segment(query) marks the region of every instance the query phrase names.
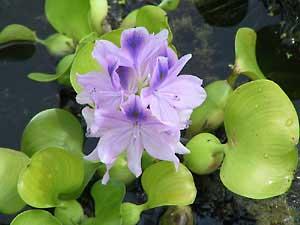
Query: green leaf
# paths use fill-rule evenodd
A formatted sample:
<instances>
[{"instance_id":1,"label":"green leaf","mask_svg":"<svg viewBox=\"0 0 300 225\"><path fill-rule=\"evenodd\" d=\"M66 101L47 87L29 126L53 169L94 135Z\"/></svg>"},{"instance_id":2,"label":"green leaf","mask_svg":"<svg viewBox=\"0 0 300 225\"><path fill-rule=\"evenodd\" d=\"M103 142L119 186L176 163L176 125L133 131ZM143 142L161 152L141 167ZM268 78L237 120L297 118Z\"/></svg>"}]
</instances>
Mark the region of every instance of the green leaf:
<instances>
[{"instance_id":1,"label":"green leaf","mask_svg":"<svg viewBox=\"0 0 300 225\"><path fill-rule=\"evenodd\" d=\"M28 76L29 79L39 82L50 82L58 79L61 75L62 74L49 74L45 73L33 72L34 73L30 73Z\"/></svg>"},{"instance_id":2,"label":"green leaf","mask_svg":"<svg viewBox=\"0 0 300 225\"><path fill-rule=\"evenodd\" d=\"M181 0L161 0L163 1L159 4L159 8L160 6L163 10L170 11L177 9L179 5L180 1Z\"/></svg>"},{"instance_id":3,"label":"green leaf","mask_svg":"<svg viewBox=\"0 0 300 225\"><path fill-rule=\"evenodd\" d=\"M75 46L74 41L70 38L62 34L57 33L50 36L45 40L41 42L41 43L45 45L50 53L54 55L61 56L63 56L71 53L75 50Z\"/></svg>"},{"instance_id":4,"label":"green leaf","mask_svg":"<svg viewBox=\"0 0 300 225\"><path fill-rule=\"evenodd\" d=\"M126 29L130 28L134 28L136 25L136 20L139 9L137 9L133 11L128 14L123 20L120 26L120 28Z\"/></svg>"},{"instance_id":5,"label":"green leaf","mask_svg":"<svg viewBox=\"0 0 300 225\"><path fill-rule=\"evenodd\" d=\"M91 193L95 203L95 219L98 225L121 225L121 219L120 210L121 204L125 195L125 186L123 183L111 180L108 184L104 185L99 182L97 182L93 185Z\"/></svg>"},{"instance_id":6,"label":"green leaf","mask_svg":"<svg viewBox=\"0 0 300 225\"><path fill-rule=\"evenodd\" d=\"M58 79L62 77L63 76L68 76L69 78L70 68L71 66L75 55L73 53L72 55L68 55L61 59L61 60L58 64L56 70L56 74L37 73L30 73L27 77L35 81L42 82L50 82Z\"/></svg>"},{"instance_id":7,"label":"green leaf","mask_svg":"<svg viewBox=\"0 0 300 225\"><path fill-rule=\"evenodd\" d=\"M67 111L60 109L49 109L39 113L34 117L32 119L26 127L23 133L21 144L21 148L23 152L30 156L39 151L51 147L57 147L62 148L74 153L80 154L82 153L83 139L83 131L79 122L76 117Z\"/></svg>"},{"instance_id":8,"label":"green leaf","mask_svg":"<svg viewBox=\"0 0 300 225\"><path fill-rule=\"evenodd\" d=\"M75 200L71 200L71 201L64 202L64 205L60 207L55 208L54 214L56 218L57 218L61 221L63 225L69 225L80 224L84 217L84 214L82 206Z\"/></svg>"},{"instance_id":9,"label":"green leaf","mask_svg":"<svg viewBox=\"0 0 300 225\"><path fill-rule=\"evenodd\" d=\"M186 147L190 150L190 154L184 155L184 164L193 172L200 175L207 174L211 173L218 169L222 162L224 155L223 147L220 142L218 138L211 134L207 133L201 133L194 137L187 143Z\"/></svg>"},{"instance_id":10,"label":"green leaf","mask_svg":"<svg viewBox=\"0 0 300 225\"><path fill-rule=\"evenodd\" d=\"M143 211L147 209L147 205L146 204L138 205L131 203L126 202L121 205L121 211L122 221L122 225L134 225L138 224L139 220L140 220L140 216Z\"/></svg>"},{"instance_id":11,"label":"green leaf","mask_svg":"<svg viewBox=\"0 0 300 225\"><path fill-rule=\"evenodd\" d=\"M83 131L79 122L76 117L67 111L60 109L48 109L37 114L29 123L26 127L23 133L21 145L21 149L29 156L31 156L37 152L44 149L51 147L57 147L78 155L83 158L82 148L83 150ZM83 159L84 164L85 178L81 190L83 190L99 166L99 163L94 163L84 160Z\"/></svg>"},{"instance_id":12,"label":"green leaf","mask_svg":"<svg viewBox=\"0 0 300 225\"><path fill-rule=\"evenodd\" d=\"M267 80L257 80L243 85L236 89L229 99L225 109L225 128L228 139L228 143L225 149L225 158L221 170L220 176L222 181L227 188L233 192L246 197L257 199L263 199L279 195L287 191L291 184L295 170L297 167L298 155L296 147L299 137L299 124L297 114L292 103L278 85L271 81Z\"/></svg>"},{"instance_id":13,"label":"green leaf","mask_svg":"<svg viewBox=\"0 0 300 225\"><path fill-rule=\"evenodd\" d=\"M0 36L0 45L6 43L14 41L30 41L35 42L37 39L35 32L26 27L22 25L16 24L12 24L7 26L1 31Z\"/></svg>"},{"instance_id":14,"label":"green leaf","mask_svg":"<svg viewBox=\"0 0 300 225\"><path fill-rule=\"evenodd\" d=\"M48 212L43 210L29 210L20 214L16 217L15 218L10 225L62 225L62 223L56 218Z\"/></svg>"},{"instance_id":15,"label":"green leaf","mask_svg":"<svg viewBox=\"0 0 300 225\"><path fill-rule=\"evenodd\" d=\"M85 36L89 34L92 30L89 24L88 19L90 8L90 4L88 0L46 0L45 5L45 10L47 18L51 25L60 33L65 34L73 39L78 41Z\"/></svg>"},{"instance_id":16,"label":"green leaf","mask_svg":"<svg viewBox=\"0 0 300 225\"><path fill-rule=\"evenodd\" d=\"M81 39L78 44L76 48L76 53L83 47L88 43L93 42L99 38L97 33L95 32L93 32L89 34Z\"/></svg>"},{"instance_id":17,"label":"green leaf","mask_svg":"<svg viewBox=\"0 0 300 225\"><path fill-rule=\"evenodd\" d=\"M110 170L110 175L111 179L121 182L127 185L131 184L136 178L131 172L128 167L127 161L124 154L123 154L118 157L113 166ZM99 172L100 176L104 176L104 175L106 171L106 167L103 163L99 168Z\"/></svg>"},{"instance_id":18,"label":"green leaf","mask_svg":"<svg viewBox=\"0 0 300 225\"><path fill-rule=\"evenodd\" d=\"M207 95L205 102L200 106L195 109L192 114L190 120L192 121L191 124L187 130L186 137L190 138L202 132L207 131L213 131L223 124L224 118L224 111L226 103L230 95L233 91L231 87L226 80L220 80L212 83L206 86L205 88Z\"/></svg>"},{"instance_id":19,"label":"green leaf","mask_svg":"<svg viewBox=\"0 0 300 225\"><path fill-rule=\"evenodd\" d=\"M80 225L98 225L96 219L94 218L85 218L81 223Z\"/></svg>"},{"instance_id":20,"label":"green leaf","mask_svg":"<svg viewBox=\"0 0 300 225\"><path fill-rule=\"evenodd\" d=\"M90 0L90 7L91 5L90 14L90 21L92 25L93 30L95 30L98 34L102 34L103 33L102 24L103 21L107 15L108 11L108 5L107 0Z\"/></svg>"},{"instance_id":21,"label":"green leaf","mask_svg":"<svg viewBox=\"0 0 300 225\"><path fill-rule=\"evenodd\" d=\"M109 41L113 43L119 47L120 47L121 44L120 43L121 35L124 30L125 29L118 29L114 30L110 32L106 33L99 38L101 40L105 40Z\"/></svg>"},{"instance_id":22,"label":"green leaf","mask_svg":"<svg viewBox=\"0 0 300 225\"><path fill-rule=\"evenodd\" d=\"M21 152L9 149L4 148L0 148L0 180L1 178L0 187L0 213L5 214L13 214L21 210L25 205L24 201L20 198L17 189L17 184L19 175L22 170L26 167L29 162L29 158L25 154Z\"/></svg>"},{"instance_id":23,"label":"green leaf","mask_svg":"<svg viewBox=\"0 0 300 225\"><path fill-rule=\"evenodd\" d=\"M265 79L265 77L261 71L257 63L256 56L256 42L257 36L255 31L249 28L240 28L237 33L236 35L235 44L235 49L236 57L234 69L236 74L242 74L247 76L251 79L253 80L260 79Z\"/></svg>"},{"instance_id":24,"label":"green leaf","mask_svg":"<svg viewBox=\"0 0 300 225\"><path fill-rule=\"evenodd\" d=\"M178 171L176 171L174 164L170 162L163 162L163 161L152 165L145 170L142 176L142 185L148 197L148 201L147 204L148 208L153 208L161 206L170 205L181 205L179 206L189 205L193 203L195 199L197 191L194 182L193 177L189 170L185 166L181 164L179 166Z\"/></svg>"},{"instance_id":25,"label":"green leaf","mask_svg":"<svg viewBox=\"0 0 300 225\"><path fill-rule=\"evenodd\" d=\"M84 180L84 169L81 157L58 148L53 147L42 150L34 154L29 165L20 175L18 183L18 191L22 199L29 205L38 208L46 208L64 206L64 201L73 200L78 197L78 196L81 191L82 184Z\"/></svg>"},{"instance_id":26,"label":"green leaf","mask_svg":"<svg viewBox=\"0 0 300 225\"><path fill-rule=\"evenodd\" d=\"M144 27L151 33L159 33L161 30L166 29L169 31L169 38L168 38L170 43L172 42L173 36L170 27L168 23L168 18L166 12L162 9L160 7L147 5L143 7L138 11L136 19L136 26L139 27Z\"/></svg>"}]
</instances>

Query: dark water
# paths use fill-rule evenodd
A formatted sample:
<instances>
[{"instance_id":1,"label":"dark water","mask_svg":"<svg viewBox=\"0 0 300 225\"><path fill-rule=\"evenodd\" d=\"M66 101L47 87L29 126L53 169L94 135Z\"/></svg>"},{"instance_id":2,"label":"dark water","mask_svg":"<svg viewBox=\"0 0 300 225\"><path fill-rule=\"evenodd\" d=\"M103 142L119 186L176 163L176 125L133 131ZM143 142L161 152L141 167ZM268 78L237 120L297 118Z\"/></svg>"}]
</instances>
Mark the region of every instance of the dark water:
<instances>
[{"instance_id":1,"label":"dark water","mask_svg":"<svg viewBox=\"0 0 300 225\"><path fill-rule=\"evenodd\" d=\"M24 127L33 116L40 111L48 108L57 107L58 103L58 88L55 83L43 84L39 84L32 81L27 78L27 74L34 71L54 72L55 68L56 59L50 56L42 46L33 46L28 44L10 48L0 51L0 69L1 73L0 92L0 113L1 123L0 127L1 131L0 146L18 149L22 132ZM0 29L9 24L17 23L26 25L37 32L40 37L45 37L53 32L52 28L48 24L45 18L43 10L43 1L5 0L0 0Z\"/></svg>"},{"instance_id":2,"label":"dark water","mask_svg":"<svg viewBox=\"0 0 300 225\"><path fill-rule=\"evenodd\" d=\"M225 10L223 14L211 13L211 9L203 8L199 10L190 0L182 0L180 7L177 11L170 13L170 22L174 36L174 42L180 54L193 53L193 58L186 69L185 73L197 75L202 78L206 84L218 79L225 79L230 72L228 65L234 63L234 36L239 27L250 27L258 31L261 49L263 53L259 57L259 61L263 70L271 74L273 67L268 67L276 59L276 65L282 65L285 61L286 67L277 69L289 74L289 79L283 79L277 76L275 78L294 100L296 107L300 109L298 79L294 74L300 71L300 64L295 60L286 60L285 52L280 51L280 43L275 41L273 46L262 38L270 34L270 39L277 35L275 29L281 18L277 16L273 17L268 16L266 8L260 0L242 0L236 5L231 6L232 11ZM58 59L49 55L44 47L39 45L31 45L23 43L17 46L0 50L0 71L1 75L0 90L0 116L1 120L0 127L1 133L0 146L9 148L18 149L23 129L31 118L40 111L49 108L61 106L60 92L62 88L57 83L37 83L30 80L26 77L29 72L38 71L50 73L55 71L55 66ZM243 225L248 224L271 225L300 224L296 223L290 223L291 217L296 217L300 208L298 192L300 185L297 177L292 189L288 195L268 201L252 201L238 197L225 190L218 178L218 174L210 176L194 178L200 193L193 207L196 217L197 225ZM9 24L16 23L23 24L36 31L39 37L44 38L54 32L46 20L43 9L45 1L21 0L0 0L0 29ZM157 218L164 210L158 209L144 214L141 225L153 225L157 223ZM117 12L113 22L117 23L119 16L130 8L141 5L147 1L136 1L125 8L114 5L113 9ZM136 184L129 192L127 198L142 201L144 197L142 192ZM1 221L0 214L0 224L7 224L8 222ZM86 151L91 151L91 145ZM274 54L271 50L276 50ZM117 2L112 0L111 3Z\"/></svg>"}]
</instances>

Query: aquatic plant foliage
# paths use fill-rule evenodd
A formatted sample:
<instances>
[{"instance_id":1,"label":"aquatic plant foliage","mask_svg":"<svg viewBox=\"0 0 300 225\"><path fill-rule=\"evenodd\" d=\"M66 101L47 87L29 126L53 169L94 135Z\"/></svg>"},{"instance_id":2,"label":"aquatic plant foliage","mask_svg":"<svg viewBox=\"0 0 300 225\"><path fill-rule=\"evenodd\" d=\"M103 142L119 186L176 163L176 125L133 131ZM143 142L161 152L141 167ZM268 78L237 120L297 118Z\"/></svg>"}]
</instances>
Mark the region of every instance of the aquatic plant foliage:
<instances>
[{"instance_id":1,"label":"aquatic plant foliage","mask_svg":"<svg viewBox=\"0 0 300 225\"><path fill-rule=\"evenodd\" d=\"M101 137L96 149L86 158L94 161L99 160L106 164L107 172L102 180L105 184L109 178L109 171L122 151L127 151L128 167L137 178L142 173L141 166L141 159L144 148L152 157L162 160L173 161L177 168L179 163L175 153L184 154L188 152L180 142L180 130L186 129L192 109L202 104L206 97L206 93L202 87L202 80L194 76L179 74L192 55L186 55L179 59L174 51L168 45L168 31L164 30L155 35L149 34L145 28L134 28L123 31L121 38L121 49L109 41L101 40L97 41L92 52L93 57L102 67L102 72L92 72L77 76L78 83L83 89L77 96L77 102L81 104L88 104L95 107L85 107L82 112L88 126L87 135L91 137Z\"/></svg>"},{"instance_id":2,"label":"aquatic plant foliage","mask_svg":"<svg viewBox=\"0 0 300 225\"><path fill-rule=\"evenodd\" d=\"M263 79L244 84L235 90L229 98L225 108L224 117L224 124L228 140L227 144L220 144L217 139L208 135L201 134L193 138L186 146L190 147L191 154L185 158L185 163L193 171L200 174L206 173L212 166L219 165L221 161L215 156L224 153L224 158L221 168L220 176L223 183L229 190L243 196L256 199L261 199L268 198L282 194L288 190L291 184L297 166L298 158L298 152L296 147L299 137L299 123L297 114L292 103L278 85L271 81ZM202 158L197 165L197 158ZM205 161L202 157L210 157ZM203 167L207 162L207 168Z\"/></svg>"}]
</instances>

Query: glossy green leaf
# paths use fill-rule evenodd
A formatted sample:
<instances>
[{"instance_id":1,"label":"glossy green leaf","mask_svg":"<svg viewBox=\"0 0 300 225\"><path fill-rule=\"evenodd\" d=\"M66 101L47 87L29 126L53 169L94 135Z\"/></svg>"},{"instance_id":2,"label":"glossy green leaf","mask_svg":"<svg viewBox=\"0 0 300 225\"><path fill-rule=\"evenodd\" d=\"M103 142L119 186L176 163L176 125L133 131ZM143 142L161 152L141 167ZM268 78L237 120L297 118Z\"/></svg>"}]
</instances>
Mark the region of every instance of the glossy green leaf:
<instances>
[{"instance_id":1,"label":"glossy green leaf","mask_svg":"<svg viewBox=\"0 0 300 225\"><path fill-rule=\"evenodd\" d=\"M90 2L90 20L93 30L95 30L98 34L102 34L103 33L102 24L103 21L107 15L108 11L108 4L107 0L89 0Z\"/></svg>"},{"instance_id":2,"label":"glossy green leaf","mask_svg":"<svg viewBox=\"0 0 300 225\"><path fill-rule=\"evenodd\" d=\"M35 81L42 82L50 82L58 79L65 75L68 75L70 71L70 68L73 61L75 55L73 54L71 55L65 56L59 63L57 66L56 70L56 74L37 73L31 73L27 76L31 79ZM66 74L67 72L68 74Z\"/></svg>"},{"instance_id":3,"label":"glossy green leaf","mask_svg":"<svg viewBox=\"0 0 300 225\"><path fill-rule=\"evenodd\" d=\"M128 167L127 161L124 154L121 154L115 162L113 166L110 170L110 175L111 179L122 182L123 183L127 185L131 184L136 178L131 172ZM106 166L103 164L102 164L99 169L99 173L101 177L102 176L105 174L106 170Z\"/></svg>"},{"instance_id":4,"label":"glossy green leaf","mask_svg":"<svg viewBox=\"0 0 300 225\"><path fill-rule=\"evenodd\" d=\"M159 4L159 8L160 6L163 10L170 11L177 9L178 5L179 7L180 0L161 0L163 1Z\"/></svg>"},{"instance_id":5,"label":"glossy green leaf","mask_svg":"<svg viewBox=\"0 0 300 225\"><path fill-rule=\"evenodd\" d=\"M0 214L12 214L17 212L22 209L25 205L24 201L20 198L17 189L17 185L20 172L26 167L29 162L29 158L25 154L21 152L9 149L4 148L0 148L0 180L1 178L0 187Z\"/></svg>"},{"instance_id":6,"label":"glossy green leaf","mask_svg":"<svg viewBox=\"0 0 300 225\"><path fill-rule=\"evenodd\" d=\"M228 140L227 148L225 150L225 158L221 170L221 180L228 189L240 195L251 198L260 199L267 198L279 195L287 191L291 184L295 170L297 167L298 155L296 147L299 137L299 124L297 114L292 103L287 96L278 85L271 81L267 80L257 80L243 85L236 89L229 99L225 109L225 127Z\"/></svg>"},{"instance_id":7,"label":"glossy green leaf","mask_svg":"<svg viewBox=\"0 0 300 225\"><path fill-rule=\"evenodd\" d=\"M29 210L20 214L16 217L15 218L10 225L63 225L60 221L48 212L43 210Z\"/></svg>"},{"instance_id":8,"label":"glossy green leaf","mask_svg":"<svg viewBox=\"0 0 300 225\"><path fill-rule=\"evenodd\" d=\"M81 189L81 193L88 184L89 182L90 181L97 170L99 168L100 164L99 162L94 162L83 159L84 167L84 181Z\"/></svg>"},{"instance_id":9,"label":"glossy green leaf","mask_svg":"<svg viewBox=\"0 0 300 225\"><path fill-rule=\"evenodd\" d=\"M205 88L207 95L205 102L200 106L195 109L192 114L190 120L191 120L191 124L187 130L186 137L190 138L202 132L207 131L212 131L216 129L223 124L224 118L224 109L229 96L233 91L231 87L226 80L220 80L212 83L206 86Z\"/></svg>"},{"instance_id":10,"label":"glossy green leaf","mask_svg":"<svg viewBox=\"0 0 300 225\"><path fill-rule=\"evenodd\" d=\"M264 79L265 77L261 71L257 63L256 56L256 42L257 36L255 31L249 28L240 28L237 33L236 36L235 43L235 47L236 59L234 69L236 74L243 74L247 76L253 80L260 79Z\"/></svg>"},{"instance_id":11,"label":"glossy green leaf","mask_svg":"<svg viewBox=\"0 0 300 225\"><path fill-rule=\"evenodd\" d=\"M122 225L134 225L138 224L142 212L147 209L147 204L137 205L132 203L126 202L121 205L121 211L122 221Z\"/></svg>"},{"instance_id":12,"label":"glossy green leaf","mask_svg":"<svg viewBox=\"0 0 300 225\"><path fill-rule=\"evenodd\" d=\"M30 156L39 151L51 147L56 147L61 148L72 153L78 154L81 158L83 155L82 151L83 147L83 131L79 122L76 117L67 111L60 109L48 109L37 114L29 123L26 127L23 133L21 145L21 150ZM98 163L94 163L84 160L83 159L84 165L85 176L82 188L82 191L92 177L99 165Z\"/></svg>"},{"instance_id":13,"label":"glossy green leaf","mask_svg":"<svg viewBox=\"0 0 300 225\"><path fill-rule=\"evenodd\" d=\"M56 218L57 218L61 221L63 225L69 225L80 224L81 222L84 218L84 214L82 206L75 200L70 200L72 201L68 201L64 202L63 206L55 208L54 214Z\"/></svg>"},{"instance_id":14,"label":"glossy green leaf","mask_svg":"<svg viewBox=\"0 0 300 225\"><path fill-rule=\"evenodd\" d=\"M180 205L180 206L192 204L195 199L197 191L194 182L193 177L189 170L182 164L179 165L178 171L176 171L174 164L170 162L166 162L162 161L152 165L145 170L142 176L142 185L148 197L147 207L152 208L167 205Z\"/></svg>"},{"instance_id":15,"label":"glossy green leaf","mask_svg":"<svg viewBox=\"0 0 300 225\"><path fill-rule=\"evenodd\" d=\"M61 75L62 74L52 74L36 72L32 72L34 73L30 73L28 76L29 79L40 82L50 82L58 79Z\"/></svg>"},{"instance_id":16,"label":"glossy green leaf","mask_svg":"<svg viewBox=\"0 0 300 225\"><path fill-rule=\"evenodd\" d=\"M98 225L96 219L94 218L86 218L86 219L82 221L80 225Z\"/></svg>"},{"instance_id":17,"label":"glossy green leaf","mask_svg":"<svg viewBox=\"0 0 300 225\"><path fill-rule=\"evenodd\" d=\"M88 43L93 42L99 38L97 33L95 32L93 32L89 34L81 39L77 45L76 49L76 53L83 47Z\"/></svg>"},{"instance_id":18,"label":"glossy green leaf","mask_svg":"<svg viewBox=\"0 0 300 225\"><path fill-rule=\"evenodd\" d=\"M39 208L46 208L63 206L65 201L72 200L78 197L81 190L82 184L84 181L84 168L82 158L76 155L59 148L52 147L47 149L42 150L34 154L29 165L20 175L18 183L18 191L21 197L28 205Z\"/></svg>"},{"instance_id":19,"label":"glossy green leaf","mask_svg":"<svg viewBox=\"0 0 300 225\"><path fill-rule=\"evenodd\" d=\"M159 160L154 158L151 156L145 151L144 150L142 157L141 164L142 162L142 169L144 170L153 164L159 162Z\"/></svg>"},{"instance_id":20,"label":"glossy green leaf","mask_svg":"<svg viewBox=\"0 0 300 225\"><path fill-rule=\"evenodd\" d=\"M98 39L105 40L109 41L113 43L119 47L120 47L121 44L120 43L121 35L124 30L124 29L120 28L122 29L117 29L107 33L104 34Z\"/></svg>"},{"instance_id":21,"label":"glossy green leaf","mask_svg":"<svg viewBox=\"0 0 300 225\"><path fill-rule=\"evenodd\" d=\"M89 34L92 30L90 26L88 21L88 17L90 9L90 4L88 0L46 0L45 5L45 12L48 20L53 27L60 33L65 34L73 39L78 41L85 36Z\"/></svg>"},{"instance_id":22,"label":"glossy green leaf","mask_svg":"<svg viewBox=\"0 0 300 225\"><path fill-rule=\"evenodd\" d=\"M159 33L161 30L166 29L169 31L169 42L171 43L173 38L172 33L170 27L168 23L168 18L166 12L162 9L160 7L147 5L143 7L138 11L136 19L136 26L139 27L144 27L151 33Z\"/></svg>"},{"instance_id":23,"label":"glossy green leaf","mask_svg":"<svg viewBox=\"0 0 300 225\"><path fill-rule=\"evenodd\" d=\"M83 138L83 131L79 122L76 117L67 111L60 109L49 109L39 113L33 117L26 127L23 133L22 139L21 146L22 151L26 153L28 156L32 156L36 152L49 147L57 147L65 149L71 152L74 152L79 154L82 152Z\"/></svg>"},{"instance_id":24,"label":"glossy green leaf","mask_svg":"<svg viewBox=\"0 0 300 225\"><path fill-rule=\"evenodd\" d=\"M136 26L136 20L139 9L137 9L133 11L128 14L123 20L120 26L120 27L125 29L132 28Z\"/></svg>"},{"instance_id":25,"label":"glossy green leaf","mask_svg":"<svg viewBox=\"0 0 300 225\"><path fill-rule=\"evenodd\" d=\"M98 225L121 225L121 220L120 209L125 193L125 186L123 183L111 180L108 184L104 185L97 181L92 188L91 193L95 203L95 218Z\"/></svg>"},{"instance_id":26,"label":"glossy green leaf","mask_svg":"<svg viewBox=\"0 0 300 225\"><path fill-rule=\"evenodd\" d=\"M190 154L184 155L184 164L193 172L200 175L204 174L208 174L213 172L218 169L222 162L224 156L223 147L220 142L218 138L211 134L207 133L201 133L194 137L187 143L186 147L190 150Z\"/></svg>"},{"instance_id":27,"label":"glossy green leaf","mask_svg":"<svg viewBox=\"0 0 300 225\"><path fill-rule=\"evenodd\" d=\"M47 48L50 53L54 55L61 56L63 56L72 53L75 49L74 41L70 38L62 34L57 33L48 37L46 40L42 41L42 45L43 43Z\"/></svg>"},{"instance_id":28,"label":"glossy green leaf","mask_svg":"<svg viewBox=\"0 0 300 225\"><path fill-rule=\"evenodd\" d=\"M7 26L0 32L0 45L6 43L14 41L30 41L35 42L37 39L35 32L28 28L22 25L16 24L12 24Z\"/></svg>"}]
</instances>

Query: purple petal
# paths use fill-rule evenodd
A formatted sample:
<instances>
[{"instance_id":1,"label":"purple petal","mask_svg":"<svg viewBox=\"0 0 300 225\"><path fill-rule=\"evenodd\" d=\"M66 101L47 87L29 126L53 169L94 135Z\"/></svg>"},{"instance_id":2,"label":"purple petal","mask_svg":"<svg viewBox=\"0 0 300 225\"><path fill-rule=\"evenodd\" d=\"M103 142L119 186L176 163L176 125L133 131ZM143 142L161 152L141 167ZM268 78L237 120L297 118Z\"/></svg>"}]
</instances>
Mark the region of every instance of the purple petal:
<instances>
[{"instance_id":1,"label":"purple petal","mask_svg":"<svg viewBox=\"0 0 300 225\"><path fill-rule=\"evenodd\" d=\"M105 185L107 184L110 178L109 172L113 165L113 163L111 164L107 164L106 167L106 171L102 179L102 184Z\"/></svg>"},{"instance_id":2,"label":"purple petal","mask_svg":"<svg viewBox=\"0 0 300 225\"><path fill-rule=\"evenodd\" d=\"M129 128L125 127L119 128L117 127L107 132L101 137L99 142L96 148L97 148L100 160L102 162L106 164L112 164L121 153L126 150L130 143L132 135L132 131L130 127Z\"/></svg>"},{"instance_id":3,"label":"purple petal","mask_svg":"<svg viewBox=\"0 0 300 225\"><path fill-rule=\"evenodd\" d=\"M167 101L171 105L177 109L181 110L188 109L192 109L197 107L203 103L206 98L206 93L204 89L201 85L202 85L202 80L195 76L189 75L181 75L169 82L165 82L163 86L159 88L158 92L156 94Z\"/></svg>"},{"instance_id":4,"label":"purple petal","mask_svg":"<svg viewBox=\"0 0 300 225\"><path fill-rule=\"evenodd\" d=\"M120 83L122 88L127 91L131 94L135 94L137 90L137 76L135 72L132 68L123 66L121 66L117 69L117 73L119 76Z\"/></svg>"},{"instance_id":5,"label":"purple petal","mask_svg":"<svg viewBox=\"0 0 300 225\"><path fill-rule=\"evenodd\" d=\"M191 152L185 147L185 146L180 143L180 138L181 134L179 129L173 129L162 133L161 135L164 139L165 140L171 145L175 153L182 154L186 154Z\"/></svg>"},{"instance_id":6,"label":"purple petal","mask_svg":"<svg viewBox=\"0 0 300 225\"><path fill-rule=\"evenodd\" d=\"M186 148L182 143L178 142L177 143L174 147L175 148L175 152L179 154L188 154L190 153L189 149Z\"/></svg>"},{"instance_id":7,"label":"purple petal","mask_svg":"<svg viewBox=\"0 0 300 225\"><path fill-rule=\"evenodd\" d=\"M123 96L121 91L117 89L113 86L112 81L109 75L97 73L98 72L91 72L84 75L79 75L77 79L79 83L83 89L83 93L78 96L79 103L91 104L90 99L95 104L96 108L102 107L107 109L114 108L114 109L118 108L122 101ZM90 98L87 97L90 96Z\"/></svg>"},{"instance_id":8,"label":"purple petal","mask_svg":"<svg viewBox=\"0 0 300 225\"><path fill-rule=\"evenodd\" d=\"M110 42L105 40L98 40L100 41L96 41L96 43L92 53L93 56L103 68L106 71L110 74L116 68L117 64L124 65L130 65L130 60L125 57L127 56L123 54L120 48L117 47L117 46Z\"/></svg>"},{"instance_id":9,"label":"purple petal","mask_svg":"<svg viewBox=\"0 0 300 225\"><path fill-rule=\"evenodd\" d=\"M175 152L171 145L164 140L162 138L159 131L158 130L150 129L143 129L141 133L142 137L142 141L146 151L150 154L149 155L157 159L162 160L170 161L174 162L175 166L178 167L179 163L179 159L176 157Z\"/></svg>"},{"instance_id":10,"label":"purple petal","mask_svg":"<svg viewBox=\"0 0 300 225\"><path fill-rule=\"evenodd\" d=\"M95 126L95 110L90 108L91 107L86 107L82 110L82 114L85 120L87 125L87 129L86 136L89 137L99 137L100 135L99 130L97 126Z\"/></svg>"},{"instance_id":11,"label":"purple petal","mask_svg":"<svg viewBox=\"0 0 300 225\"><path fill-rule=\"evenodd\" d=\"M187 129L189 126L191 122L190 120L189 120L193 111L192 109L187 109L185 110L181 110L177 113L179 113L180 127L179 125L180 129Z\"/></svg>"},{"instance_id":12,"label":"purple petal","mask_svg":"<svg viewBox=\"0 0 300 225\"><path fill-rule=\"evenodd\" d=\"M77 94L76 99L77 103L84 105L87 104L94 104L93 99L92 100L91 96L90 92L89 92L85 90L81 91L81 92Z\"/></svg>"},{"instance_id":13,"label":"purple petal","mask_svg":"<svg viewBox=\"0 0 300 225\"><path fill-rule=\"evenodd\" d=\"M146 120L147 118L147 114L148 114L141 101L140 97L136 95L130 95L128 99L122 106L122 110L125 114L127 118L128 119L133 122L140 121L140 122Z\"/></svg>"},{"instance_id":14,"label":"purple petal","mask_svg":"<svg viewBox=\"0 0 300 225\"><path fill-rule=\"evenodd\" d=\"M165 80L168 75L169 66L168 62L168 58L164 57L159 57L157 60L155 68L151 78L150 84L151 88L155 89L157 87Z\"/></svg>"},{"instance_id":15,"label":"purple petal","mask_svg":"<svg viewBox=\"0 0 300 225\"><path fill-rule=\"evenodd\" d=\"M94 116L94 121L93 126L98 128L99 136L103 136L106 132L108 132L117 128L127 129L132 127L131 123L122 112L118 111L111 111L95 110Z\"/></svg>"},{"instance_id":16,"label":"purple petal","mask_svg":"<svg viewBox=\"0 0 300 225\"><path fill-rule=\"evenodd\" d=\"M147 30L144 28L140 27L138 28L133 28L123 31L121 38L121 47L133 60L134 64L137 64L138 58L142 48L146 45L149 38L149 34Z\"/></svg>"},{"instance_id":17,"label":"purple petal","mask_svg":"<svg viewBox=\"0 0 300 225\"><path fill-rule=\"evenodd\" d=\"M140 135L141 134L137 131L135 131L131 140L131 142L127 150L127 152L128 166L131 172L137 177L139 177L140 176L142 172L141 165L141 160L144 148L143 149L142 141Z\"/></svg>"},{"instance_id":18,"label":"purple petal","mask_svg":"<svg viewBox=\"0 0 300 225\"><path fill-rule=\"evenodd\" d=\"M140 54L138 63L136 67L138 72L141 77L141 79L145 79L147 75L147 74L152 73L158 57L161 56L166 56L167 52L168 44L167 40L168 36L168 30L164 30L159 33L160 34L154 35L149 35L149 39L147 43L141 51Z\"/></svg>"},{"instance_id":19,"label":"purple petal","mask_svg":"<svg viewBox=\"0 0 300 225\"><path fill-rule=\"evenodd\" d=\"M165 30L163 30L159 33L155 35L149 35L148 41L143 49L141 49L140 57L141 59L140 61L144 63L150 62L152 58L156 58L155 59L160 56L165 56L165 55L161 53L166 53L163 51L168 45L168 41L167 43L168 36L168 32L165 28Z\"/></svg>"},{"instance_id":20,"label":"purple petal","mask_svg":"<svg viewBox=\"0 0 300 225\"><path fill-rule=\"evenodd\" d=\"M169 125L178 126L179 126L180 119L176 108L169 103L168 98L165 98L164 95L160 95L160 93L152 92L152 94L147 93L149 89L144 89L142 92L142 98L143 104L148 105L150 105L150 109L153 115L159 120Z\"/></svg>"},{"instance_id":21,"label":"purple petal","mask_svg":"<svg viewBox=\"0 0 300 225\"><path fill-rule=\"evenodd\" d=\"M192 56L193 55L190 54L186 55L182 57L171 67L169 72L170 76L175 77L180 73L186 64L192 57Z\"/></svg>"}]
</instances>

